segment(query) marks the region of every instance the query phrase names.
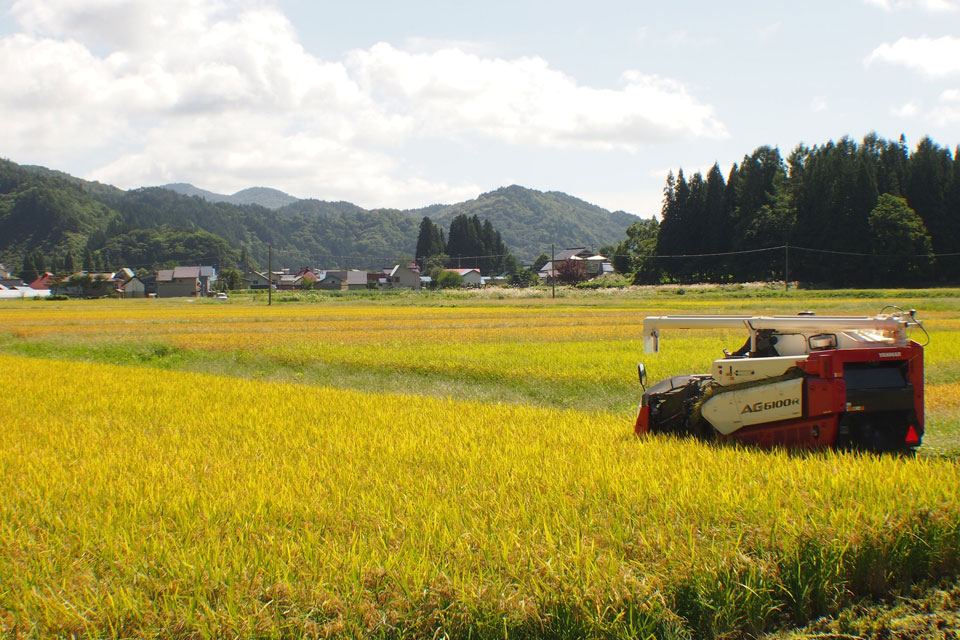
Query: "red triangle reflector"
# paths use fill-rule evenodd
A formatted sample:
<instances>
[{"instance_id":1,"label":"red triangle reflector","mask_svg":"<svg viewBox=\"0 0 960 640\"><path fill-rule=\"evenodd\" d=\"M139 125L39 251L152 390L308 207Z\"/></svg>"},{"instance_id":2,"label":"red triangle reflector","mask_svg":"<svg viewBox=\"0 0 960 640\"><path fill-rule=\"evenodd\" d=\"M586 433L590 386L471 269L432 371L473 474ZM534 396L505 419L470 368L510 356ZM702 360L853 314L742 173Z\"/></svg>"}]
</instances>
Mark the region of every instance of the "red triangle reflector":
<instances>
[{"instance_id":1,"label":"red triangle reflector","mask_svg":"<svg viewBox=\"0 0 960 640\"><path fill-rule=\"evenodd\" d=\"M905 443L909 445L918 444L920 440L919 436L916 431L914 425L910 424L905 439Z\"/></svg>"}]
</instances>

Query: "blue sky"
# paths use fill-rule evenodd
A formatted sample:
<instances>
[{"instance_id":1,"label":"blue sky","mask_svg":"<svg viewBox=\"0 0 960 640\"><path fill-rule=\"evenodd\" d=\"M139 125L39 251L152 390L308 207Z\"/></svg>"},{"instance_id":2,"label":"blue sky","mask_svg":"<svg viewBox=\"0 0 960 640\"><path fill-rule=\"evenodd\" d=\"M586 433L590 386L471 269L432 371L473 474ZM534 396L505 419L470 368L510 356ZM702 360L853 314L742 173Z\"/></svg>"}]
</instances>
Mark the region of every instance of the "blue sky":
<instances>
[{"instance_id":1,"label":"blue sky","mask_svg":"<svg viewBox=\"0 0 960 640\"><path fill-rule=\"evenodd\" d=\"M649 217L657 212L667 170L704 171L717 161L724 171L761 144L777 145L785 155L800 142L811 145L848 135L858 140L871 130L890 139L904 134L912 147L924 134L953 149L960 141L960 0L852 0L848 2L499 2L312 2L305 0L167 0L22 0L0 2L0 120L0 154L17 162L43 165L126 188L180 181L228 194L249 186L273 186L297 196L406 208L464 200L507 184L565 192L605 207Z\"/></svg>"}]
</instances>

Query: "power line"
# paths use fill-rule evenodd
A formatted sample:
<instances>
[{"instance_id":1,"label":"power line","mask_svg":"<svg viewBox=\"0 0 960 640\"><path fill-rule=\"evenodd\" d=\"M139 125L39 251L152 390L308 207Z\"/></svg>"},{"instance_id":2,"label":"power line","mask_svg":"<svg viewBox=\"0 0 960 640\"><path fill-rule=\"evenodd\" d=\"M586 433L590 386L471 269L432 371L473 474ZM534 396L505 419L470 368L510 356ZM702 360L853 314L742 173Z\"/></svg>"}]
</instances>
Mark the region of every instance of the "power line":
<instances>
[{"instance_id":1,"label":"power line","mask_svg":"<svg viewBox=\"0 0 960 640\"><path fill-rule=\"evenodd\" d=\"M680 259L684 258L691 259L697 258L731 256L752 254L785 250L789 246L789 251L803 251L814 253L849 256L854 257L889 258L939 258L960 256L960 252L947 253L913 254L885 254L817 249L784 244L776 246L754 249L725 252L694 254L655 254L636 256L629 254L613 254L608 258L621 257L648 259Z\"/></svg>"}]
</instances>

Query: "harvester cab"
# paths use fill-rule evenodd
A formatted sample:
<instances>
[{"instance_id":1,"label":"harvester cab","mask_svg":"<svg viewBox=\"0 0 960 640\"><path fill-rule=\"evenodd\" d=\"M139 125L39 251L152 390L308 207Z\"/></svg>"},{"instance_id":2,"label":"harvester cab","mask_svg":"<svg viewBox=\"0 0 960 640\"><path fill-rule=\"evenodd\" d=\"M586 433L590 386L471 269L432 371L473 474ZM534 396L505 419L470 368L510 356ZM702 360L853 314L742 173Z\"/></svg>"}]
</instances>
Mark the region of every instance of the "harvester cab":
<instances>
[{"instance_id":1,"label":"harvester cab","mask_svg":"<svg viewBox=\"0 0 960 640\"><path fill-rule=\"evenodd\" d=\"M644 349L651 354L659 351L661 330L680 329L746 329L749 338L742 347L732 352L724 349L709 373L674 376L646 388L646 368L641 364L638 369L644 391L635 427L636 433L664 433L743 442L764 447L781 446L811 448L830 447L880 451L910 449L920 445L923 434L923 346L907 337L909 327L923 328L914 311L896 309L892 312L868 316L818 316L808 311L795 316L650 316L643 323Z\"/></svg>"}]
</instances>

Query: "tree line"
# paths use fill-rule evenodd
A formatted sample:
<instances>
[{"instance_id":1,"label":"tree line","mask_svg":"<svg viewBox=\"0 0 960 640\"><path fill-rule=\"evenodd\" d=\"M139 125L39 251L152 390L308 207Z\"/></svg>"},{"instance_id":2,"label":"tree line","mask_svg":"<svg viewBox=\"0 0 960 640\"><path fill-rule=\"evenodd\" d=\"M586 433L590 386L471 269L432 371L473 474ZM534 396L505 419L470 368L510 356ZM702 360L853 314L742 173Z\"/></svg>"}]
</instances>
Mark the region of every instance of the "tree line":
<instances>
[{"instance_id":1,"label":"tree line","mask_svg":"<svg viewBox=\"0 0 960 640\"><path fill-rule=\"evenodd\" d=\"M535 273L523 268L504 242L501 235L489 220L480 221L479 215L460 214L451 220L449 233L445 234L442 227L426 216L421 220L416 247L416 261L422 272L427 273L442 286L446 285L455 286L455 278L443 270L458 268L475 268L485 275L507 274L513 284L529 284L536 280Z\"/></svg>"},{"instance_id":2,"label":"tree line","mask_svg":"<svg viewBox=\"0 0 960 640\"><path fill-rule=\"evenodd\" d=\"M672 282L736 282L784 279L789 269L789 279L840 286L905 285L956 280L960 257L949 254L960 253L960 147L952 153L925 136L911 153L903 137L893 142L869 133L859 145L848 137L811 148L801 144L784 159L776 147L762 146L733 166L725 177L717 163L703 176L699 171L687 178L681 170L667 177L660 220L639 220L628 229L626 239L617 247L614 265L620 272L631 272L638 283Z\"/></svg>"}]
</instances>

